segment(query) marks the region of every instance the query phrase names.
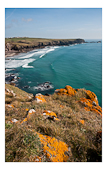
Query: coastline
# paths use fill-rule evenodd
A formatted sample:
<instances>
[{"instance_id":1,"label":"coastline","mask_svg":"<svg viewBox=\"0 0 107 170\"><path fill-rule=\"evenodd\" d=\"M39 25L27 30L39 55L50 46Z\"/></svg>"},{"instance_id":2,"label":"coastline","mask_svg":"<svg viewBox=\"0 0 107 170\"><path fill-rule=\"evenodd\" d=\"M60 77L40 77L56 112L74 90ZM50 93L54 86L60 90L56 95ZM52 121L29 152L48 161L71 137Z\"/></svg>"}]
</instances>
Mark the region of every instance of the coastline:
<instances>
[{"instance_id":1,"label":"coastline","mask_svg":"<svg viewBox=\"0 0 107 170\"><path fill-rule=\"evenodd\" d=\"M38 39L35 39L37 38L31 40L31 38L29 41L29 38L24 38L26 39L21 38L21 39L18 38L14 39L16 38L13 38L9 39L5 39L5 58L8 57L13 57L13 56L18 54L21 53L26 53L33 50L38 49L44 48L48 46L48 47L55 46L64 46L62 45L66 46L74 44L78 44L85 43L85 40L83 39L63 39L59 40L61 39L56 40L52 39L42 39L38 41Z\"/></svg>"},{"instance_id":2,"label":"coastline","mask_svg":"<svg viewBox=\"0 0 107 170\"><path fill-rule=\"evenodd\" d=\"M41 49L47 47L45 46L43 47L38 48L40 47L38 47L25 49L23 51L13 50L9 51L5 51L5 58L11 57L15 57L14 56L19 54L22 53L26 53L32 51L36 49Z\"/></svg>"}]
</instances>

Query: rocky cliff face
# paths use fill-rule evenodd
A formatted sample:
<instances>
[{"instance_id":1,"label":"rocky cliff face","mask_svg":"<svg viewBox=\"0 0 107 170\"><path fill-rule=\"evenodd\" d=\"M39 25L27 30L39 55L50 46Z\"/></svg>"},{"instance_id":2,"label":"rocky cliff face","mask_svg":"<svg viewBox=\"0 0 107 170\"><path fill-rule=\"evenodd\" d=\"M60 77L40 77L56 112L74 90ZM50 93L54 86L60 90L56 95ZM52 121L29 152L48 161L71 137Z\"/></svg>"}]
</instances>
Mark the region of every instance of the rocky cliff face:
<instances>
[{"instance_id":1,"label":"rocky cliff face","mask_svg":"<svg viewBox=\"0 0 107 170\"><path fill-rule=\"evenodd\" d=\"M61 39L63 40L49 40L41 42L37 41L38 42L32 43L26 42L26 43L22 41L17 41L17 43L9 42L5 44L5 53L8 57L9 53L13 53L26 52L34 49L43 48L47 46L59 46L73 44L78 43L76 44L85 43L84 39L77 39L71 40L67 39L67 40L65 39Z\"/></svg>"}]
</instances>

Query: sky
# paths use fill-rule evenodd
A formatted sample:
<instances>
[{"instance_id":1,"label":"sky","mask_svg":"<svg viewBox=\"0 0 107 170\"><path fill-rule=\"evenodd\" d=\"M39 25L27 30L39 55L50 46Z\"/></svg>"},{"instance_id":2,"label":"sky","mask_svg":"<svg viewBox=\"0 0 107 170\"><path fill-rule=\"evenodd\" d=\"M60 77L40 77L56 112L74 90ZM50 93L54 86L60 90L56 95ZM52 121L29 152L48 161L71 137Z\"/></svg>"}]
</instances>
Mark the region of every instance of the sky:
<instances>
[{"instance_id":1,"label":"sky","mask_svg":"<svg viewBox=\"0 0 107 170\"><path fill-rule=\"evenodd\" d=\"M24 37L45 38L59 38L64 39L69 38L73 38L94 39L102 39L102 8L5 8L5 36L6 38L11 37Z\"/></svg>"}]
</instances>

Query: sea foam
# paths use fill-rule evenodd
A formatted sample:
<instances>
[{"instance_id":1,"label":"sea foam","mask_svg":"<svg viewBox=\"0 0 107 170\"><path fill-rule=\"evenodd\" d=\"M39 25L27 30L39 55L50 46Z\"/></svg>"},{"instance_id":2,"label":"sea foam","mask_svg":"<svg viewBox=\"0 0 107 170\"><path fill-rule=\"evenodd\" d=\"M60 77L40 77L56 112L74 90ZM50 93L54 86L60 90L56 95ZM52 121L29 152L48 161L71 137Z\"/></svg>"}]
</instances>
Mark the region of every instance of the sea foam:
<instances>
[{"instance_id":1,"label":"sea foam","mask_svg":"<svg viewBox=\"0 0 107 170\"><path fill-rule=\"evenodd\" d=\"M38 52L33 52L35 53L28 54L22 57L20 57L20 59L27 58L29 58L36 54Z\"/></svg>"},{"instance_id":2,"label":"sea foam","mask_svg":"<svg viewBox=\"0 0 107 170\"><path fill-rule=\"evenodd\" d=\"M55 50L56 49L52 48L50 49L49 49L43 54L38 58L42 58L44 56L46 56L44 55L50 52Z\"/></svg>"},{"instance_id":3,"label":"sea foam","mask_svg":"<svg viewBox=\"0 0 107 170\"><path fill-rule=\"evenodd\" d=\"M26 59L22 60L10 60L12 61L8 60L8 61L5 65L6 68L15 68L20 67L26 64L30 63L36 60L34 59ZM28 67L30 67L29 65ZM26 66L27 66L28 65L26 65Z\"/></svg>"},{"instance_id":4,"label":"sea foam","mask_svg":"<svg viewBox=\"0 0 107 170\"><path fill-rule=\"evenodd\" d=\"M28 64L25 64L21 67L26 68L35 68L32 66L28 66Z\"/></svg>"}]
</instances>

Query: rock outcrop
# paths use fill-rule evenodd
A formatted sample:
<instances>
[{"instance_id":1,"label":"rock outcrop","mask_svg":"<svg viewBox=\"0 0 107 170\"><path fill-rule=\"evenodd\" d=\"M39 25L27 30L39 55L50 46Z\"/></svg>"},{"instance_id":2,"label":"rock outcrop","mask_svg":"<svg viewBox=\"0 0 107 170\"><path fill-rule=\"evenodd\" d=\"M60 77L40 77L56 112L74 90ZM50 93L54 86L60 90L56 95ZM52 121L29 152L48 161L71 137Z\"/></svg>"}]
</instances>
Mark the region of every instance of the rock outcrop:
<instances>
[{"instance_id":1,"label":"rock outcrop","mask_svg":"<svg viewBox=\"0 0 107 170\"><path fill-rule=\"evenodd\" d=\"M37 133L39 137L41 142L43 145L43 150L45 154L46 152L46 156L53 162L66 162L68 160L69 156L69 152L68 145L65 143L61 141L56 139L56 138L53 137L53 138L46 135L43 135L39 133Z\"/></svg>"},{"instance_id":2,"label":"rock outcrop","mask_svg":"<svg viewBox=\"0 0 107 170\"><path fill-rule=\"evenodd\" d=\"M21 123L22 125L25 121L26 122L31 118L34 113L35 113L37 112L33 109L30 109L28 112L27 116Z\"/></svg>"},{"instance_id":3,"label":"rock outcrop","mask_svg":"<svg viewBox=\"0 0 107 170\"><path fill-rule=\"evenodd\" d=\"M60 94L63 95L67 95L72 96L76 93L75 89L68 85L66 85L65 88L57 89L55 90L55 94L56 92L59 96Z\"/></svg>"},{"instance_id":4,"label":"rock outcrop","mask_svg":"<svg viewBox=\"0 0 107 170\"><path fill-rule=\"evenodd\" d=\"M49 110L44 110L43 115L46 119L55 120L59 121L59 119L57 117L56 113L53 112Z\"/></svg>"},{"instance_id":5,"label":"rock outcrop","mask_svg":"<svg viewBox=\"0 0 107 170\"><path fill-rule=\"evenodd\" d=\"M46 102L46 101L42 94L41 93L37 93L39 94L36 94L35 99L37 102L38 103L42 103Z\"/></svg>"},{"instance_id":6,"label":"rock outcrop","mask_svg":"<svg viewBox=\"0 0 107 170\"><path fill-rule=\"evenodd\" d=\"M85 90L85 89L83 90L86 96L85 98L81 98L78 102L82 103L84 107L85 110L88 111L92 111L96 112L96 113L101 115L102 117L102 108L99 106L97 96L96 97L95 93L94 93L89 90ZM77 93L76 92L80 90L81 89L75 89L68 85L66 85L65 88L57 89L56 88L55 93L57 93L59 95L64 95L73 96Z\"/></svg>"}]
</instances>

